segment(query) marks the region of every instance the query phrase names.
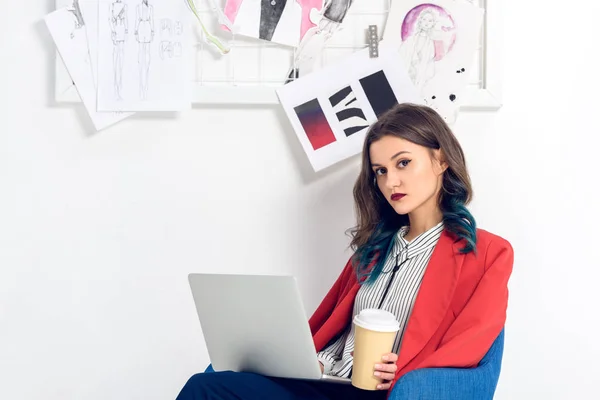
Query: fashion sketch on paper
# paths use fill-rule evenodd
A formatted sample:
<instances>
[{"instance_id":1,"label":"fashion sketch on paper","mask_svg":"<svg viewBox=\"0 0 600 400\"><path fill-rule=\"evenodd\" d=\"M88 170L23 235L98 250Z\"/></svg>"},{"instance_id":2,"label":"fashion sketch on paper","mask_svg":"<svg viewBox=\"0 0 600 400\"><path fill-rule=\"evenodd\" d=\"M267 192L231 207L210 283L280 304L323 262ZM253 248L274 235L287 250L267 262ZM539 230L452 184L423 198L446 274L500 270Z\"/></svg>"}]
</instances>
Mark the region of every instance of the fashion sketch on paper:
<instances>
[{"instance_id":1,"label":"fashion sketch on paper","mask_svg":"<svg viewBox=\"0 0 600 400\"><path fill-rule=\"evenodd\" d=\"M123 88L123 82L122 77L123 73L124 55L126 38L128 33L128 6L121 0L116 0L110 5L109 21L111 28L111 37L113 44L113 79L115 95L118 100L122 99L121 93Z\"/></svg>"},{"instance_id":2,"label":"fashion sketch on paper","mask_svg":"<svg viewBox=\"0 0 600 400\"><path fill-rule=\"evenodd\" d=\"M314 62L335 32L339 29L347 14L354 0L325 0L324 4L317 21L312 21L317 25L308 30L304 36L295 54L293 66L288 73L286 84L299 77L301 70L303 74L310 72Z\"/></svg>"},{"instance_id":3,"label":"fashion sketch on paper","mask_svg":"<svg viewBox=\"0 0 600 400\"><path fill-rule=\"evenodd\" d=\"M75 19L74 20L74 25L73 30L70 35L71 39L73 39L75 35L75 31L79 29L85 25L79 4L79 0L73 0L72 5L71 7L67 7L67 11L71 12L73 15Z\"/></svg>"},{"instance_id":4,"label":"fashion sketch on paper","mask_svg":"<svg viewBox=\"0 0 600 400\"><path fill-rule=\"evenodd\" d=\"M413 33L403 40L400 51L405 62L410 76L416 87L420 90L436 75L435 63L443 58L450 46L455 34L454 25L450 18L442 16L434 7L429 7L421 10L414 24Z\"/></svg>"},{"instance_id":5,"label":"fashion sketch on paper","mask_svg":"<svg viewBox=\"0 0 600 400\"><path fill-rule=\"evenodd\" d=\"M163 18L160 22L161 22L161 36L166 37L170 37L172 33L172 20L167 18Z\"/></svg>"},{"instance_id":6,"label":"fashion sketch on paper","mask_svg":"<svg viewBox=\"0 0 600 400\"><path fill-rule=\"evenodd\" d=\"M149 0L142 0L142 2L136 6L136 20L135 35L138 42L139 48L138 62L140 75L140 80L139 93L141 99L146 99L148 94L149 71L151 62L150 49L150 45L154 37L154 13L153 6L149 4Z\"/></svg>"}]
</instances>

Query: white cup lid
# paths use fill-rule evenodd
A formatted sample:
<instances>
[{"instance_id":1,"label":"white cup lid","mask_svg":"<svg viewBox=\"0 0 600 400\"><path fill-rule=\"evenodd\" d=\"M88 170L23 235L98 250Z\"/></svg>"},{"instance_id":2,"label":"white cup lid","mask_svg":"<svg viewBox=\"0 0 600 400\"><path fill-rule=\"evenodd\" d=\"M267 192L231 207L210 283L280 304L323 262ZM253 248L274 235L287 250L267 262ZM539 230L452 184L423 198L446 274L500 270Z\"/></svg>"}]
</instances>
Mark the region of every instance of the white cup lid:
<instances>
[{"instance_id":1,"label":"white cup lid","mask_svg":"<svg viewBox=\"0 0 600 400\"><path fill-rule=\"evenodd\" d=\"M354 319L354 324L355 324L365 329L383 332L394 332L399 330L399 323L393 314L385 310L373 309L363 309Z\"/></svg>"}]
</instances>

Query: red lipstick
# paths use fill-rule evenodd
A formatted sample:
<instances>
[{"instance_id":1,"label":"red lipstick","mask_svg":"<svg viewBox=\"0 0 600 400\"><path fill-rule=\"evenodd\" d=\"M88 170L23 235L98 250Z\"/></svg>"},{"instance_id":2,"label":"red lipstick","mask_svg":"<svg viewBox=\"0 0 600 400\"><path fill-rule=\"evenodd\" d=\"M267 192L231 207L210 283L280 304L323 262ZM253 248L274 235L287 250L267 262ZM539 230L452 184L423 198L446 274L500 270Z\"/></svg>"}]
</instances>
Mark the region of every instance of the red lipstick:
<instances>
[{"instance_id":1,"label":"red lipstick","mask_svg":"<svg viewBox=\"0 0 600 400\"><path fill-rule=\"evenodd\" d=\"M396 201L402 199L405 195L406 194L398 193L393 193L391 197L392 201Z\"/></svg>"}]
</instances>

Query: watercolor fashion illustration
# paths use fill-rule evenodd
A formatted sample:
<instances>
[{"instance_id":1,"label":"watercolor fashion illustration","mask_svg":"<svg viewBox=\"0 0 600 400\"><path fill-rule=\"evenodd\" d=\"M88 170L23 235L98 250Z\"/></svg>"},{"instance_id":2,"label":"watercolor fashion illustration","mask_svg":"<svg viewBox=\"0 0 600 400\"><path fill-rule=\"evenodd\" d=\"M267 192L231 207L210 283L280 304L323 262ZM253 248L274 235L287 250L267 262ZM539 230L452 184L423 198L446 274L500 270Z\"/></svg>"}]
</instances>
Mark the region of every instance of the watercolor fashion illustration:
<instances>
[{"instance_id":1,"label":"watercolor fashion illustration","mask_svg":"<svg viewBox=\"0 0 600 400\"><path fill-rule=\"evenodd\" d=\"M346 16L354 0L326 0L321 11L315 18L314 22L316 26L308 30L304 36L295 54L293 66L288 73L286 83L288 83L300 76L300 73L304 74L311 71L315 60L330 39L340 27Z\"/></svg>"},{"instance_id":2,"label":"watercolor fashion illustration","mask_svg":"<svg viewBox=\"0 0 600 400\"><path fill-rule=\"evenodd\" d=\"M420 90L436 75L435 63L443 58L451 49L456 36L454 23L451 17L443 8L430 4L424 4L414 8L408 13L402 27L402 43L400 50L410 76L416 87Z\"/></svg>"}]
</instances>

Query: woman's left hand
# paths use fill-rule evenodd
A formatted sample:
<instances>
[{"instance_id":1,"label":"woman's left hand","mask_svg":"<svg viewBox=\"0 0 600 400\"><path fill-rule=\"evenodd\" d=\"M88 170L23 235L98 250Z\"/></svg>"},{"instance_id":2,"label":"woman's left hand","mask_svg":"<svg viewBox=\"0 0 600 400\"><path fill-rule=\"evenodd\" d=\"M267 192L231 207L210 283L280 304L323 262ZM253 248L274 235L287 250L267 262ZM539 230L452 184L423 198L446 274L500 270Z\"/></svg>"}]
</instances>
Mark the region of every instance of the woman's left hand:
<instances>
[{"instance_id":1,"label":"woman's left hand","mask_svg":"<svg viewBox=\"0 0 600 400\"><path fill-rule=\"evenodd\" d=\"M392 382L395 377L395 373L397 369L396 362L398 358L397 354L393 353L390 353L383 355L381 363L375 364L374 371L375 376L382 380L381 384L376 385L378 390L388 390L390 387Z\"/></svg>"}]
</instances>

